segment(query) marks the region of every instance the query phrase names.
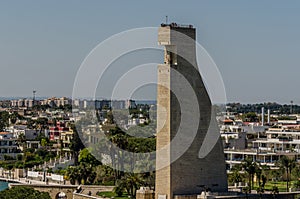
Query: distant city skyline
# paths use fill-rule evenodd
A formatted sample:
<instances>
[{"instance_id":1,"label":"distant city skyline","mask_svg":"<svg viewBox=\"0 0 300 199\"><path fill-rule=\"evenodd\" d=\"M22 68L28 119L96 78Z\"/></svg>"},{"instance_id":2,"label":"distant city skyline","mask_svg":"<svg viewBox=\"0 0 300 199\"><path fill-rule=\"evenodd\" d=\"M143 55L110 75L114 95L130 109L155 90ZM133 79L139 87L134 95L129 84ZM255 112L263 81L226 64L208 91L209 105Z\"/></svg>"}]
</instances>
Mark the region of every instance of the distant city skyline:
<instances>
[{"instance_id":1,"label":"distant city skyline","mask_svg":"<svg viewBox=\"0 0 300 199\"><path fill-rule=\"evenodd\" d=\"M254 103L267 102L276 102L289 105L292 100L294 104L300 104L300 95L298 91L300 68L300 58L298 54L300 50L300 12L300 2L296 1L283 2L276 0L243 2L230 0L225 2L215 1L158 1L145 2L137 1L126 2L121 1L105 2L93 0L88 2L76 1L52 1L42 2L34 0L25 1L0 1L0 21L1 25L0 48L0 66L1 70L0 87L0 97L31 97L33 90L37 90L37 96L71 96L75 77L80 65L89 52L102 41L115 34L132 28L151 27L157 27L164 22L167 14L169 22L176 22L180 24L193 24L197 29L197 41L206 49L218 66L224 81L228 102ZM152 85L138 91L136 97L144 96L147 100L156 98L156 87ZM145 54L137 62L152 60L152 63L161 63L163 55L158 52L151 52L147 58ZM128 56L128 60L121 58L129 65L134 58L134 54ZM152 75L156 75L156 71L154 70Z\"/></svg>"},{"instance_id":2,"label":"distant city skyline","mask_svg":"<svg viewBox=\"0 0 300 199\"><path fill-rule=\"evenodd\" d=\"M114 99L101 97L97 97L93 99L88 97L83 97L74 99L72 100L91 101L95 100L98 101L104 100L119 101L132 100L139 104L152 104L156 103L157 100L155 99L145 99L139 98L121 99ZM264 104L275 103L281 105L296 106L300 106L300 104L294 103L296 102L291 103L291 101L290 101L286 103L282 103L273 101L255 102L251 103L245 102L233 101L231 102L227 102L227 104L237 104L246 105L250 104L251 105L260 104ZM33 99L32 96L25 96L17 97L19 96L15 96L11 97L0 97L0 101L11 100L11 101L16 100L31 100ZM64 96L42 96L36 98L36 101L41 101L46 99L55 98L61 98L65 97L71 99L72 99L72 97ZM218 105L222 105L220 104L215 104Z\"/></svg>"}]
</instances>

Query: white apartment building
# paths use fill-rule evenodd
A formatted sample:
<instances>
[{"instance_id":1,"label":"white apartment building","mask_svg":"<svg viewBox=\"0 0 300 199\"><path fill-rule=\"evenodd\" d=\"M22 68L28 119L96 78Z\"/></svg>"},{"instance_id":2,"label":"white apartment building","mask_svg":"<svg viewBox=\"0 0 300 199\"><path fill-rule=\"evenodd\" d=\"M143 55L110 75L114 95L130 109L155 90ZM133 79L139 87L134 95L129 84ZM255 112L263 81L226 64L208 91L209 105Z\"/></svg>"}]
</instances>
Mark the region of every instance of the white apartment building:
<instances>
[{"instance_id":1,"label":"white apartment building","mask_svg":"<svg viewBox=\"0 0 300 199\"><path fill-rule=\"evenodd\" d=\"M262 133L265 135L261 137L258 135L262 132L258 132L256 137L253 139L247 139L247 141L252 143L251 147L243 149L227 148L224 149L225 158L228 170L230 170L233 166L237 164L241 164L245 158L250 158L254 161L258 162L262 165L267 165L273 168L276 168L276 162L283 156L288 156L293 157L300 161L300 126L296 120L288 120L288 122L282 121L278 121L277 125L269 128Z\"/></svg>"},{"instance_id":2,"label":"white apartment building","mask_svg":"<svg viewBox=\"0 0 300 199\"><path fill-rule=\"evenodd\" d=\"M0 132L0 160L4 160L4 158L6 155L11 157L16 158L17 155L20 154L18 148L17 143L17 139L14 138L12 133L8 132Z\"/></svg>"}]
</instances>

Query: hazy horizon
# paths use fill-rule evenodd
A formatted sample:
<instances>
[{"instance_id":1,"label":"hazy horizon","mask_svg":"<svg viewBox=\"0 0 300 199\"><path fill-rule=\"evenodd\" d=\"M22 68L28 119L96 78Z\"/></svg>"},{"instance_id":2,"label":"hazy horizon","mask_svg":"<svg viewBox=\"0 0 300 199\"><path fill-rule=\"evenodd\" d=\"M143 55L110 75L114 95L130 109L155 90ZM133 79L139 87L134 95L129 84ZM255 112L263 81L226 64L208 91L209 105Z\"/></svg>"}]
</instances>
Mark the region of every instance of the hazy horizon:
<instances>
[{"instance_id":1,"label":"hazy horizon","mask_svg":"<svg viewBox=\"0 0 300 199\"><path fill-rule=\"evenodd\" d=\"M292 104L290 102L284 103L282 103L274 101L270 101L254 102L248 102L230 101L226 102L229 103L238 103L246 105L247 104L253 104L276 103L282 105L288 105ZM8 100L25 99L32 99L32 96L20 96L2 97L0 95L0 100ZM46 99L53 97L61 98L62 97L66 97L71 99L73 97L69 96L39 96L41 97L36 97L37 100L41 100ZM155 99L147 99L131 98L131 99L139 102L144 101L150 101L152 102L157 100ZM96 100L111 100L107 98L97 97L96 97ZM82 100L92 100L91 98L87 97L83 97L78 99ZM114 100L129 100L127 99L111 99ZM300 104L293 102L293 105L300 105ZM218 103L217 105L219 105Z\"/></svg>"}]
</instances>

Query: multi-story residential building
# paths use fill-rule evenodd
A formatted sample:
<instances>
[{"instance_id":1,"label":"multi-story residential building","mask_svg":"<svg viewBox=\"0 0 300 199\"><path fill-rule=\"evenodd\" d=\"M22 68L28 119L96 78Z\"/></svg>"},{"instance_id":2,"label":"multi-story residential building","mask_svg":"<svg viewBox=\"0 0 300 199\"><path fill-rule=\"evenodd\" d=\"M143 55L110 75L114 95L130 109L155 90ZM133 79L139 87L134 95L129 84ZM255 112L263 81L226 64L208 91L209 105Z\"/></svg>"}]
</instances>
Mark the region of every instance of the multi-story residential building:
<instances>
[{"instance_id":1,"label":"multi-story residential building","mask_svg":"<svg viewBox=\"0 0 300 199\"><path fill-rule=\"evenodd\" d=\"M34 129L25 129L24 134L26 139L29 140L33 140L40 134L44 134L44 130L43 132L40 132L40 130Z\"/></svg>"},{"instance_id":2,"label":"multi-story residential building","mask_svg":"<svg viewBox=\"0 0 300 199\"><path fill-rule=\"evenodd\" d=\"M57 122L56 125L49 128L49 139L52 141L57 141L61 140L61 136L66 132L72 132L72 130L68 127L67 127L65 122Z\"/></svg>"},{"instance_id":3,"label":"multi-story residential building","mask_svg":"<svg viewBox=\"0 0 300 199\"><path fill-rule=\"evenodd\" d=\"M106 108L118 109L122 109L135 108L136 106L136 104L134 100L117 100L103 99L99 100L99 99L94 100L90 99L80 100L81 99L77 99L73 100L73 106L77 108L84 108L101 109L99 110Z\"/></svg>"},{"instance_id":4,"label":"multi-story residential building","mask_svg":"<svg viewBox=\"0 0 300 199\"><path fill-rule=\"evenodd\" d=\"M11 107L17 107L18 105L18 100L11 100Z\"/></svg>"},{"instance_id":5,"label":"multi-story residential building","mask_svg":"<svg viewBox=\"0 0 300 199\"><path fill-rule=\"evenodd\" d=\"M99 106L101 106L97 104L99 103L93 100L84 100L83 103L83 108L91 108L95 109L96 105ZM100 101L99 102L100 104Z\"/></svg>"},{"instance_id":6,"label":"multi-story residential building","mask_svg":"<svg viewBox=\"0 0 300 199\"><path fill-rule=\"evenodd\" d=\"M93 101L94 103L94 105L93 105L95 109L102 109L107 108L107 109L112 107L112 101L110 100L97 100Z\"/></svg>"},{"instance_id":7,"label":"multi-story residential building","mask_svg":"<svg viewBox=\"0 0 300 199\"><path fill-rule=\"evenodd\" d=\"M136 104L135 100L126 100L125 103L125 108L127 109L132 108L136 108Z\"/></svg>"},{"instance_id":8,"label":"multi-story residential building","mask_svg":"<svg viewBox=\"0 0 300 199\"><path fill-rule=\"evenodd\" d=\"M79 99L75 99L74 101L73 99L73 106L77 108L83 108L83 101Z\"/></svg>"},{"instance_id":9,"label":"multi-story residential building","mask_svg":"<svg viewBox=\"0 0 300 199\"><path fill-rule=\"evenodd\" d=\"M24 107L25 105L24 99L19 99L17 103L17 106L20 107Z\"/></svg>"},{"instance_id":10,"label":"multi-story residential building","mask_svg":"<svg viewBox=\"0 0 300 199\"><path fill-rule=\"evenodd\" d=\"M67 152L71 150L69 149L71 141L73 137L73 130L69 127L67 126L65 122L57 122L56 126L50 127L49 132L49 137L50 141L55 141L57 142L56 146L58 147L56 148L61 148L62 150Z\"/></svg>"},{"instance_id":11,"label":"multi-story residential building","mask_svg":"<svg viewBox=\"0 0 300 199\"><path fill-rule=\"evenodd\" d=\"M24 102L25 107L26 107L30 108L34 106L34 100L30 99L25 99Z\"/></svg>"},{"instance_id":12,"label":"multi-story residential building","mask_svg":"<svg viewBox=\"0 0 300 199\"><path fill-rule=\"evenodd\" d=\"M13 158L16 158L17 155L20 154L17 143L17 139L13 137L13 134L9 132L0 132L0 160L4 160L5 155L6 156L9 156Z\"/></svg>"},{"instance_id":13,"label":"multi-story residential building","mask_svg":"<svg viewBox=\"0 0 300 199\"><path fill-rule=\"evenodd\" d=\"M26 141L26 148L38 149L41 148L41 144L40 141L39 141L29 140L31 141Z\"/></svg>"},{"instance_id":14,"label":"multi-story residential building","mask_svg":"<svg viewBox=\"0 0 300 199\"><path fill-rule=\"evenodd\" d=\"M112 109L125 109L126 101L124 100L113 100L112 99L111 104Z\"/></svg>"},{"instance_id":15,"label":"multi-story residential building","mask_svg":"<svg viewBox=\"0 0 300 199\"><path fill-rule=\"evenodd\" d=\"M286 153L294 153L292 152L300 153L300 125L288 125L290 126L273 127L268 129L266 132L267 137L265 138L259 138L254 141L253 142L253 147L260 150L267 151Z\"/></svg>"},{"instance_id":16,"label":"multi-story residential building","mask_svg":"<svg viewBox=\"0 0 300 199\"><path fill-rule=\"evenodd\" d=\"M70 152L70 147L71 141L73 138L73 131L71 130L67 131L65 131L61 132L61 134L60 138L62 146L63 151Z\"/></svg>"},{"instance_id":17,"label":"multi-story residential building","mask_svg":"<svg viewBox=\"0 0 300 199\"><path fill-rule=\"evenodd\" d=\"M236 164L241 164L245 158L249 158L254 161L258 162L262 165L267 165L271 167L276 168L276 162L283 156L288 156L296 158L298 160L300 160L300 126L296 120L286 120L288 121L279 120L276 125L268 128L262 126L256 129L258 131L250 131L255 129L250 125L246 128L242 126L243 130L248 129L250 134L247 137L247 141L248 143L245 149L239 149L232 147L228 147L224 149L225 157L228 171ZM222 138L225 136L221 134ZM235 136L233 139L237 139Z\"/></svg>"},{"instance_id":18,"label":"multi-story residential building","mask_svg":"<svg viewBox=\"0 0 300 199\"><path fill-rule=\"evenodd\" d=\"M13 107L20 107L18 108L23 107L32 108L35 104L37 102L32 99L20 99L18 100L11 100L10 102L10 106Z\"/></svg>"},{"instance_id":19,"label":"multi-story residential building","mask_svg":"<svg viewBox=\"0 0 300 199\"><path fill-rule=\"evenodd\" d=\"M257 150L255 149L246 149L242 150L232 149L225 149L224 151L227 170L230 170L234 165L241 164L244 159L249 158L254 161L258 162L262 165L266 165L272 167L276 167L276 162L281 158L279 157L283 155L287 155L287 154L283 154L271 152ZM288 154L290 155L298 155L296 154Z\"/></svg>"},{"instance_id":20,"label":"multi-story residential building","mask_svg":"<svg viewBox=\"0 0 300 199\"><path fill-rule=\"evenodd\" d=\"M71 99L64 97L56 99L55 103L57 107L61 106L70 105L71 103Z\"/></svg>"},{"instance_id":21,"label":"multi-story residential building","mask_svg":"<svg viewBox=\"0 0 300 199\"><path fill-rule=\"evenodd\" d=\"M135 126L141 124L147 123L149 121L148 118L147 118L142 115L139 116L141 117L135 118L130 118L128 119L128 123L126 128L128 128L132 126Z\"/></svg>"},{"instance_id":22,"label":"multi-story residential building","mask_svg":"<svg viewBox=\"0 0 300 199\"><path fill-rule=\"evenodd\" d=\"M72 100L68 98L64 97L60 98L52 97L53 98L49 98L41 101L41 105L49 105L51 107L56 107L63 106L67 105L72 104Z\"/></svg>"},{"instance_id":23,"label":"multi-story residential building","mask_svg":"<svg viewBox=\"0 0 300 199\"><path fill-rule=\"evenodd\" d=\"M242 127L242 122L240 121L235 121L231 119L227 118L221 121L220 130L221 136L223 143L224 148L227 149L237 149L241 150L247 148L246 133Z\"/></svg>"}]
</instances>

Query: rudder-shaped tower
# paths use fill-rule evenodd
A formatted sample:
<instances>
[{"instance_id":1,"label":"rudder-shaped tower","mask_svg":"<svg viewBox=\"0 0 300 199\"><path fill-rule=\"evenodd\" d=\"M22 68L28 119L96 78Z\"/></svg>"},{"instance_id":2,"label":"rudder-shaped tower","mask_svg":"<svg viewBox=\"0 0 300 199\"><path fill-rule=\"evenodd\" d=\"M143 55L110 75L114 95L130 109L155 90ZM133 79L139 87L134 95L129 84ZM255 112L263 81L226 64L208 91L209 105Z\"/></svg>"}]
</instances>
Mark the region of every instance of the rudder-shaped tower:
<instances>
[{"instance_id":1,"label":"rudder-shaped tower","mask_svg":"<svg viewBox=\"0 0 300 199\"><path fill-rule=\"evenodd\" d=\"M210 122L216 118L212 110L212 104L197 67L196 56L196 45L195 41L196 35L196 30L191 26L179 26L175 24L162 24L158 33L158 40L159 44L165 46L164 54L164 64L158 65L158 76L157 99L158 106L157 113L157 124L158 128L157 137L157 151L171 143L179 129L185 134L187 139L182 137L183 146L190 137L194 137L188 147L178 159L177 157L182 149L179 144L170 145L168 150L158 153L156 157L156 174L155 199L170 199L177 195L193 195L200 194L204 186L216 192L227 192L227 179L224 154L221 140L219 136L217 142L205 158L198 158L200 148L209 130L209 124L215 124L211 129L220 132L216 122ZM191 117L184 121L195 123L194 119L198 116L196 134L191 134L189 127L193 125L186 125L186 129L181 129L182 115L186 111L185 116ZM194 98L190 96L187 91L186 82L188 82L196 97ZM179 100L176 93L182 93L183 98ZM161 168L161 162L170 163ZM182 107L188 107L188 110L183 110Z\"/></svg>"}]
</instances>

